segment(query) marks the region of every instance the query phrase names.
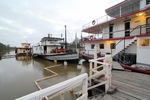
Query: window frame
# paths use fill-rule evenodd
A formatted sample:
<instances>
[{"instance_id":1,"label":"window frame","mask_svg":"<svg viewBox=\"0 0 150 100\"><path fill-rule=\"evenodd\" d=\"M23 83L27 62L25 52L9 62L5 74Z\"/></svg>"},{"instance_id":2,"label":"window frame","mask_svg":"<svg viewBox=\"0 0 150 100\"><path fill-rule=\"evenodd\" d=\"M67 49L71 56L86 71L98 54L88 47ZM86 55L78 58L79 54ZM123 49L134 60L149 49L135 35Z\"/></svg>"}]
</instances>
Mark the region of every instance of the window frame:
<instances>
[{"instance_id":1,"label":"window frame","mask_svg":"<svg viewBox=\"0 0 150 100\"><path fill-rule=\"evenodd\" d=\"M141 38L140 41L139 46L142 47L150 47L150 38ZM148 41L147 42L147 40L148 40Z\"/></svg>"},{"instance_id":2,"label":"window frame","mask_svg":"<svg viewBox=\"0 0 150 100\"><path fill-rule=\"evenodd\" d=\"M105 45L104 47L104 43L100 43L102 44L99 44L99 49L104 49Z\"/></svg>"},{"instance_id":3,"label":"window frame","mask_svg":"<svg viewBox=\"0 0 150 100\"><path fill-rule=\"evenodd\" d=\"M116 49L116 43L110 43L110 49Z\"/></svg>"},{"instance_id":4,"label":"window frame","mask_svg":"<svg viewBox=\"0 0 150 100\"><path fill-rule=\"evenodd\" d=\"M150 4L150 0L146 0L146 5L149 5Z\"/></svg>"},{"instance_id":5,"label":"window frame","mask_svg":"<svg viewBox=\"0 0 150 100\"><path fill-rule=\"evenodd\" d=\"M96 44L91 44L91 49L94 49L95 45Z\"/></svg>"}]
</instances>

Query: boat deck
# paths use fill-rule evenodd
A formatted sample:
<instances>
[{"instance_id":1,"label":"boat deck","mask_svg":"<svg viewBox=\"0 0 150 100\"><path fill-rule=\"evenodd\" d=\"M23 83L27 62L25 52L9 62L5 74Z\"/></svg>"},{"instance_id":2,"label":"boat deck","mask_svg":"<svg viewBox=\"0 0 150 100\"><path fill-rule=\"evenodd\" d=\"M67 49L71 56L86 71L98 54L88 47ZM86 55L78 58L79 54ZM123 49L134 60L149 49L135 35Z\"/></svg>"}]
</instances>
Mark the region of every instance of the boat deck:
<instances>
[{"instance_id":1,"label":"boat deck","mask_svg":"<svg viewBox=\"0 0 150 100\"><path fill-rule=\"evenodd\" d=\"M117 91L113 94L106 94L102 96L98 96L97 98L91 100L150 100L150 75L139 73L127 71L119 71L113 70L112 73L112 85L117 87Z\"/></svg>"}]
</instances>

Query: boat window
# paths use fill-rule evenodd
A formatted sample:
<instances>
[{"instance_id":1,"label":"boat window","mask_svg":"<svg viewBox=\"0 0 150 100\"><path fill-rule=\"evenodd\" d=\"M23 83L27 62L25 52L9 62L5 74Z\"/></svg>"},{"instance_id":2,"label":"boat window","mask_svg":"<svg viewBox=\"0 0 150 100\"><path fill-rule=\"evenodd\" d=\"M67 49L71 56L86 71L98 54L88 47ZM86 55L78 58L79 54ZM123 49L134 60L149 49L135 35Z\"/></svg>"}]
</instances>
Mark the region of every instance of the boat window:
<instances>
[{"instance_id":1,"label":"boat window","mask_svg":"<svg viewBox=\"0 0 150 100\"><path fill-rule=\"evenodd\" d=\"M119 30L119 25L116 25L115 27L115 31Z\"/></svg>"},{"instance_id":2,"label":"boat window","mask_svg":"<svg viewBox=\"0 0 150 100\"><path fill-rule=\"evenodd\" d=\"M145 39L141 39L140 42L140 46L150 46L150 38L143 38Z\"/></svg>"},{"instance_id":3,"label":"boat window","mask_svg":"<svg viewBox=\"0 0 150 100\"><path fill-rule=\"evenodd\" d=\"M115 43L111 43L110 46L111 49L115 49Z\"/></svg>"},{"instance_id":4,"label":"boat window","mask_svg":"<svg viewBox=\"0 0 150 100\"><path fill-rule=\"evenodd\" d=\"M40 47L40 50L42 50L42 47Z\"/></svg>"},{"instance_id":5,"label":"boat window","mask_svg":"<svg viewBox=\"0 0 150 100\"><path fill-rule=\"evenodd\" d=\"M104 49L104 44L99 44L99 48L102 49Z\"/></svg>"},{"instance_id":6,"label":"boat window","mask_svg":"<svg viewBox=\"0 0 150 100\"><path fill-rule=\"evenodd\" d=\"M146 39L140 39L140 46L150 46L150 39L144 38Z\"/></svg>"},{"instance_id":7,"label":"boat window","mask_svg":"<svg viewBox=\"0 0 150 100\"><path fill-rule=\"evenodd\" d=\"M146 5L150 4L150 0L146 0Z\"/></svg>"},{"instance_id":8,"label":"boat window","mask_svg":"<svg viewBox=\"0 0 150 100\"><path fill-rule=\"evenodd\" d=\"M104 33L108 33L108 28L104 28L103 31Z\"/></svg>"},{"instance_id":9,"label":"boat window","mask_svg":"<svg viewBox=\"0 0 150 100\"><path fill-rule=\"evenodd\" d=\"M96 44L91 44L91 49L94 49L95 45Z\"/></svg>"}]
</instances>

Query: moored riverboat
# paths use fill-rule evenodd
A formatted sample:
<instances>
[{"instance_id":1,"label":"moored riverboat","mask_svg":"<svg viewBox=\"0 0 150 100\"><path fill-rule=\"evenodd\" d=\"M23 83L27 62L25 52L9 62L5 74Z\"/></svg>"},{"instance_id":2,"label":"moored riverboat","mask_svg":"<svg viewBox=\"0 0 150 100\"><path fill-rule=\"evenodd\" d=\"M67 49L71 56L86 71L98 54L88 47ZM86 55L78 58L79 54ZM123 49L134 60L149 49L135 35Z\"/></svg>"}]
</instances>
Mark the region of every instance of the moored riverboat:
<instances>
[{"instance_id":1,"label":"moored riverboat","mask_svg":"<svg viewBox=\"0 0 150 100\"><path fill-rule=\"evenodd\" d=\"M21 47L17 47L15 50L16 55L19 56L31 56L32 54L32 49L30 45L30 43L21 43Z\"/></svg>"},{"instance_id":2,"label":"moored riverboat","mask_svg":"<svg viewBox=\"0 0 150 100\"><path fill-rule=\"evenodd\" d=\"M124 1L113 6L105 10L105 11L107 15L94 20L84 25L83 24L82 33L88 33L88 36L82 38L82 41L85 46L85 51L82 55L88 59L89 57L91 58L92 56L88 56L84 54L93 55L94 55L96 49L99 53L103 54L110 53L115 61L117 61L122 64L122 63L127 66L130 66L134 64L146 65L150 66L150 56L147 55L150 54L150 1L148 0L124 0ZM133 70L133 67L129 69Z\"/></svg>"},{"instance_id":3,"label":"moored riverboat","mask_svg":"<svg viewBox=\"0 0 150 100\"><path fill-rule=\"evenodd\" d=\"M49 37L43 37L40 42L40 43L37 44L33 46L33 56L36 56L44 58L48 60L59 61L78 61L79 57L79 53L74 50L67 48L67 46L66 37L65 39L63 38L51 37L49 33L48 36ZM65 25L65 29L66 31L66 27Z\"/></svg>"}]
</instances>

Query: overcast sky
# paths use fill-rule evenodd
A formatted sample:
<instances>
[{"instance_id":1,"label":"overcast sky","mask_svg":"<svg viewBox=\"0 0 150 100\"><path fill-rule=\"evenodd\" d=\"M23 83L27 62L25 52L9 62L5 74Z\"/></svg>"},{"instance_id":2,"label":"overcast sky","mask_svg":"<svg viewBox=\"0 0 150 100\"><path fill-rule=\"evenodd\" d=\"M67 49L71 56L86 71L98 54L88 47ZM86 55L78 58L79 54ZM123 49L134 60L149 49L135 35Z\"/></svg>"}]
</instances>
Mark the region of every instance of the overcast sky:
<instances>
[{"instance_id":1,"label":"overcast sky","mask_svg":"<svg viewBox=\"0 0 150 100\"><path fill-rule=\"evenodd\" d=\"M11 46L19 46L23 42L28 42L32 44L32 45L40 41L40 39L48 34L52 34L52 36L59 37L63 34L64 34L64 25L67 25L67 34L68 40L66 41L70 42L73 41L75 37L76 32L79 39L83 25L95 19L104 15L105 15L105 9L106 9L111 6L124 0L0 0L0 42L5 44L9 44Z\"/></svg>"}]
</instances>

